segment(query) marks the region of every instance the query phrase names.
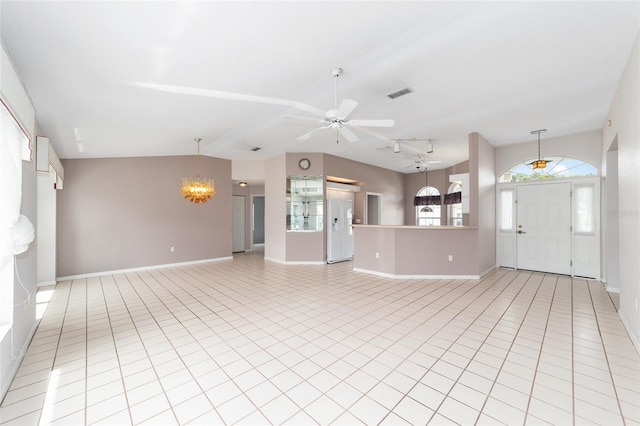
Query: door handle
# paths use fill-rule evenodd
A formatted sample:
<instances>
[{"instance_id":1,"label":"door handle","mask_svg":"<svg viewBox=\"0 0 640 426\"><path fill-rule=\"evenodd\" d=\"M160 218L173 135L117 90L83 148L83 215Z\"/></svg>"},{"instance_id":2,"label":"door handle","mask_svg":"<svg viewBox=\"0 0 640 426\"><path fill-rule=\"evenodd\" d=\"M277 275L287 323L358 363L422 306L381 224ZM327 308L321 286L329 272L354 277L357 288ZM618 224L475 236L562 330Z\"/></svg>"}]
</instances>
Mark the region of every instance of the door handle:
<instances>
[{"instance_id":1,"label":"door handle","mask_svg":"<svg viewBox=\"0 0 640 426\"><path fill-rule=\"evenodd\" d=\"M520 234L526 234L526 232L521 230L518 230L517 233Z\"/></svg>"}]
</instances>

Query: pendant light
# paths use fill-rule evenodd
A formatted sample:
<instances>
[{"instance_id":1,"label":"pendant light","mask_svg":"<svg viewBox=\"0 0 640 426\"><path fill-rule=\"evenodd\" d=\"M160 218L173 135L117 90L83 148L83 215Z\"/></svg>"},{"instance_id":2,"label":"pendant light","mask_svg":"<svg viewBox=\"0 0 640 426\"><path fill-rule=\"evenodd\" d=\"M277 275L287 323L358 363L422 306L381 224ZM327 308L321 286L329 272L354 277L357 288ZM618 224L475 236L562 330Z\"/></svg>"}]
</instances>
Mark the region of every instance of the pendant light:
<instances>
[{"instance_id":1,"label":"pendant light","mask_svg":"<svg viewBox=\"0 0 640 426\"><path fill-rule=\"evenodd\" d=\"M216 194L213 179L205 179L200 177L200 170L199 166L200 154L200 137L193 140L198 144L196 161L197 163L197 170L196 178L183 178L183 181L181 189L181 193L185 199L197 204L204 204Z\"/></svg>"},{"instance_id":2,"label":"pendant light","mask_svg":"<svg viewBox=\"0 0 640 426\"><path fill-rule=\"evenodd\" d=\"M544 169L545 169L547 164L548 163L552 161L553 160L545 160L541 158L540 147L540 134L546 132L546 129L542 129L533 131L529 132L533 135L533 134L537 134L538 140L538 159L528 164L535 170Z\"/></svg>"},{"instance_id":3,"label":"pendant light","mask_svg":"<svg viewBox=\"0 0 640 426\"><path fill-rule=\"evenodd\" d=\"M414 199L414 206L422 206L437 205L441 205L441 195L425 195L423 196L416 196ZM419 172L423 172L421 168L424 168L425 178L425 188L428 188L428 173L426 163L424 167L418 166L417 168ZM429 211L427 207L427 210L422 211Z\"/></svg>"}]
</instances>

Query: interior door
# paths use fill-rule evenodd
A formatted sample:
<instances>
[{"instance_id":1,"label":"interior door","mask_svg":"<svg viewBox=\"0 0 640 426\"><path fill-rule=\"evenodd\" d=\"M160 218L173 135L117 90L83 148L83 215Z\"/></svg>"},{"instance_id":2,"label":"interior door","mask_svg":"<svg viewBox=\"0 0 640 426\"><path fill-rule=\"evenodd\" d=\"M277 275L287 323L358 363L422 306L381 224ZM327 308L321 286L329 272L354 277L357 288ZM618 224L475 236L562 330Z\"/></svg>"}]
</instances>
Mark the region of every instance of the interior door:
<instances>
[{"instance_id":1,"label":"interior door","mask_svg":"<svg viewBox=\"0 0 640 426\"><path fill-rule=\"evenodd\" d=\"M238 196L234 195L232 205L232 252L241 252L245 251L245 196Z\"/></svg>"},{"instance_id":2,"label":"interior door","mask_svg":"<svg viewBox=\"0 0 640 426\"><path fill-rule=\"evenodd\" d=\"M516 230L517 248L517 268L538 271L570 275L571 271L571 183L551 183L543 184L521 185L517 187L517 226Z\"/></svg>"}]
</instances>

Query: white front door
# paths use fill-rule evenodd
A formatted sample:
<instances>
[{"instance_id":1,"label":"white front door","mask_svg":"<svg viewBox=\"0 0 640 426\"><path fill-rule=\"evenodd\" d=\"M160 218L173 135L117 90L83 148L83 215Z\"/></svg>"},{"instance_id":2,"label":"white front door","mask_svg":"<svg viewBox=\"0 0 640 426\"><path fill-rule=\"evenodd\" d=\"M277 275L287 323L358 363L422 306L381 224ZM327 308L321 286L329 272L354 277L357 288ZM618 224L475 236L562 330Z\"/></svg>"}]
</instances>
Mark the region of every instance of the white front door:
<instances>
[{"instance_id":1,"label":"white front door","mask_svg":"<svg viewBox=\"0 0 640 426\"><path fill-rule=\"evenodd\" d=\"M571 183L550 183L542 184L521 185L517 186L517 209L516 222L517 255L516 268L521 269L571 275Z\"/></svg>"}]
</instances>

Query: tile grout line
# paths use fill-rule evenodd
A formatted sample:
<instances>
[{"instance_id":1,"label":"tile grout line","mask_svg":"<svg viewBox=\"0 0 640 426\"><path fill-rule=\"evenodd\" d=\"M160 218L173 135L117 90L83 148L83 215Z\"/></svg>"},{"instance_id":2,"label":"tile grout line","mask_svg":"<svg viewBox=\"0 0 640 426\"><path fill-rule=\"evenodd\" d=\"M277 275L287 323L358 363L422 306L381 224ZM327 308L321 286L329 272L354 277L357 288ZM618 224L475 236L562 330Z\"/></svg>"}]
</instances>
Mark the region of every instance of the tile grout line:
<instances>
[{"instance_id":1,"label":"tile grout line","mask_svg":"<svg viewBox=\"0 0 640 426\"><path fill-rule=\"evenodd\" d=\"M616 401L619 412L624 424L626 424L625 419L624 413L621 406L617 388L615 384L616 382L612 371L611 370L611 365L609 361L609 357L606 349L606 345L598 319L598 313L594 302L593 295L590 288L589 281L586 281L586 288L588 292L591 305L595 319L596 326L600 337L600 342L602 346L602 349L608 369L609 376L611 379L612 386Z\"/></svg>"}]
</instances>

